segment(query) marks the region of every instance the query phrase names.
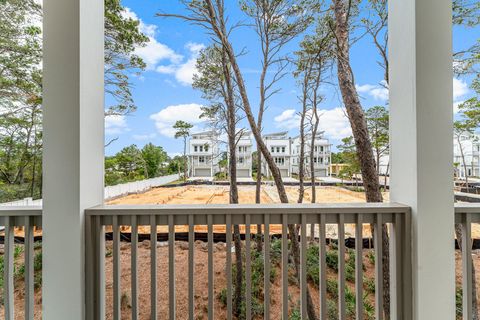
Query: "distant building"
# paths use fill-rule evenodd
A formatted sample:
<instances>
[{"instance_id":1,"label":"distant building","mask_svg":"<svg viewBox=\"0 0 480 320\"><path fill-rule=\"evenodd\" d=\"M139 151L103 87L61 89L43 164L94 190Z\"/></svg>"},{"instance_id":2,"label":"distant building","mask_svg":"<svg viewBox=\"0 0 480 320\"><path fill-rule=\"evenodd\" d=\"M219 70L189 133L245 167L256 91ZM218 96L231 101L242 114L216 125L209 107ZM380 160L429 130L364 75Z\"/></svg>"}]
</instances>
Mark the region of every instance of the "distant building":
<instances>
[{"instance_id":1,"label":"distant building","mask_svg":"<svg viewBox=\"0 0 480 320\"><path fill-rule=\"evenodd\" d=\"M212 178L219 170L220 155L218 143L218 135L211 131L191 134L188 146L188 169L190 177L201 178Z\"/></svg>"},{"instance_id":2,"label":"distant building","mask_svg":"<svg viewBox=\"0 0 480 320\"><path fill-rule=\"evenodd\" d=\"M252 158L253 148L252 135L250 131L243 131L239 137L237 137L238 140L236 148L236 172L238 178L252 178L252 170L253 162Z\"/></svg>"},{"instance_id":3,"label":"distant building","mask_svg":"<svg viewBox=\"0 0 480 320\"><path fill-rule=\"evenodd\" d=\"M465 133L460 136L460 138L454 137L454 155L455 175L463 180L466 176L469 177L480 177L480 163L479 159L480 149L480 139L479 135ZM463 163L462 152L465 159L466 170Z\"/></svg>"},{"instance_id":4,"label":"distant building","mask_svg":"<svg viewBox=\"0 0 480 320\"><path fill-rule=\"evenodd\" d=\"M331 146L328 139L324 138L324 132L321 132L316 135L313 148L314 152L314 173L315 177L324 177L329 176L329 165L331 161ZM291 172L294 174L299 174L300 155L300 135L291 139L291 149L292 153L291 160ZM311 177L311 173L310 154L312 149L311 142L312 135L310 134L305 135L304 168L304 177Z\"/></svg>"},{"instance_id":5,"label":"distant building","mask_svg":"<svg viewBox=\"0 0 480 320\"><path fill-rule=\"evenodd\" d=\"M281 132L264 135L263 138L265 143L276 164L280 171L282 177L291 177L291 142L288 136L288 132ZM264 158L262 156L262 172L265 176L270 177L271 173L269 168Z\"/></svg>"}]
</instances>

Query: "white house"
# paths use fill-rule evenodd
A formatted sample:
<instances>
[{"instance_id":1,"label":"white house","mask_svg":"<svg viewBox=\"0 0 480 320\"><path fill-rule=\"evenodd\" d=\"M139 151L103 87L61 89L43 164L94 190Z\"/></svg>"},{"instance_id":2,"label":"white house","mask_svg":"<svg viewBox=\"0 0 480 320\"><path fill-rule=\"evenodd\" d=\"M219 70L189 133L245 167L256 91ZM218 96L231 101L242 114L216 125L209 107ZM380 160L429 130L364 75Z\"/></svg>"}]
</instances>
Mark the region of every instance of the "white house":
<instances>
[{"instance_id":1,"label":"white house","mask_svg":"<svg viewBox=\"0 0 480 320\"><path fill-rule=\"evenodd\" d=\"M329 170L328 170L331 157L331 146L328 139L324 138L324 132L319 132L316 137L314 144L314 158L313 158L316 177L325 177L329 175ZM300 135L291 139L291 150L292 154L291 161L291 171L294 175L299 173L300 153ZM311 176L310 160L311 144L311 134L307 134L305 137L305 149L304 153L305 159L304 158L305 168L304 174L307 178Z\"/></svg>"},{"instance_id":2,"label":"white house","mask_svg":"<svg viewBox=\"0 0 480 320\"><path fill-rule=\"evenodd\" d=\"M268 149L281 173L282 177L291 177L291 142L288 136L288 132L281 132L277 133L273 133L262 136ZM271 176L270 170L265 160L262 157L262 173L268 177Z\"/></svg>"},{"instance_id":3,"label":"white house","mask_svg":"<svg viewBox=\"0 0 480 320\"><path fill-rule=\"evenodd\" d=\"M212 131L203 132L192 134L189 140L188 149L188 171L190 177L199 178L212 178L219 170L219 166L220 154L218 144L218 135Z\"/></svg>"},{"instance_id":4,"label":"white house","mask_svg":"<svg viewBox=\"0 0 480 320\"><path fill-rule=\"evenodd\" d=\"M455 174L460 178L465 178L465 176L472 177L476 177L480 176L480 163L479 159L480 147L480 137L475 134L464 133L458 137L454 135L454 142L453 140L454 148L454 158ZM464 166L463 157L465 160L465 164Z\"/></svg>"},{"instance_id":5,"label":"white house","mask_svg":"<svg viewBox=\"0 0 480 320\"><path fill-rule=\"evenodd\" d=\"M252 156L253 148L252 135L251 131L242 131L237 139L236 152L236 167L237 177L242 178L252 178L252 167L253 163Z\"/></svg>"}]
</instances>

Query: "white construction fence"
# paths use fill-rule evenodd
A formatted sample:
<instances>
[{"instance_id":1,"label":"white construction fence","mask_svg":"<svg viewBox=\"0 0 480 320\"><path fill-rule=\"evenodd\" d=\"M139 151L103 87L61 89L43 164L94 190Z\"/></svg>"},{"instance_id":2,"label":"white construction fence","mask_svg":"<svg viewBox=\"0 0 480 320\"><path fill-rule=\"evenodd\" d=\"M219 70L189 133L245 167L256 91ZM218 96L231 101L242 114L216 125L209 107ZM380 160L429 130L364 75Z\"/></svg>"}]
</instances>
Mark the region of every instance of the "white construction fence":
<instances>
[{"instance_id":1,"label":"white construction fence","mask_svg":"<svg viewBox=\"0 0 480 320\"><path fill-rule=\"evenodd\" d=\"M172 174L174 175L163 176L155 178L121 184L112 186L105 187L104 196L106 201L107 200L115 198L133 193L139 193L144 192L154 187L162 186L177 180L181 178L181 175L177 174ZM32 198L25 198L23 199L4 203L0 203L0 206L42 206L42 199L33 200Z\"/></svg>"}]
</instances>

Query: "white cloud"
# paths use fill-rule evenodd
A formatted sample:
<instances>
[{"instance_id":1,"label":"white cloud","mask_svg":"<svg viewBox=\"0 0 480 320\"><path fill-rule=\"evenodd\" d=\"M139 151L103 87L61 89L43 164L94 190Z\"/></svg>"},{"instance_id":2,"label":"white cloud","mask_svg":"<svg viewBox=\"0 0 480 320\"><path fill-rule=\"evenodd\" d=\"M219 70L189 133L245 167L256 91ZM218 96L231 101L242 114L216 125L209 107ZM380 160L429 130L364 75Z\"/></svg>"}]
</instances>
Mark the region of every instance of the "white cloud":
<instances>
[{"instance_id":1,"label":"white cloud","mask_svg":"<svg viewBox=\"0 0 480 320\"><path fill-rule=\"evenodd\" d=\"M175 77L178 82L183 85L191 85L193 82L193 77L194 75L197 71L196 65L196 61L197 57L188 60L186 63L179 65L178 69L175 72Z\"/></svg>"},{"instance_id":2,"label":"white cloud","mask_svg":"<svg viewBox=\"0 0 480 320\"><path fill-rule=\"evenodd\" d=\"M125 116L121 115L110 115L105 117L105 134L109 135L120 134L124 132L129 130Z\"/></svg>"},{"instance_id":3,"label":"white cloud","mask_svg":"<svg viewBox=\"0 0 480 320\"><path fill-rule=\"evenodd\" d=\"M335 140L339 140L352 134L350 124L345 114L343 109L338 107L333 109L321 109L317 111L320 117L319 129L325 132L326 137ZM300 124L300 115L293 109L287 109L274 118L277 127L290 130L293 129L298 128Z\"/></svg>"},{"instance_id":4,"label":"white cloud","mask_svg":"<svg viewBox=\"0 0 480 320\"><path fill-rule=\"evenodd\" d=\"M464 96L469 93L469 90L468 85L465 81L455 78L453 78L453 93L454 101Z\"/></svg>"},{"instance_id":5,"label":"white cloud","mask_svg":"<svg viewBox=\"0 0 480 320\"><path fill-rule=\"evenodd\" d=\"M277 122L281 122L286 121L290 119L295 116L296 110L292 109L287 109L278 116L277 116L273 119Z\"/></svg>"},{"instance_id":6,"label":"white cloud","mask_svg":"<svg viewBox=\"0 0 480 320\"><path fill-rule=\"evenodd\" d=\"M333 109L327 110L320 110L320 114L323 114L320 118L320 122L319 126L321 130L325 131L326 137L337 140L341 140L341 139L352 135L350 123L343 109L339 107Z\"/></svg>"},{"instance_id":7,"label":"white cloud","mask_svg":"<svg viewBox=\"0 0 480 320\"><path fill-rule=\"evenodd\" d=\"M161 65L156 68L156 71L162 74L174 74L175 72L176 71L174 66L172 65L167 66Z\"/></svg>"},{"instance_id":8,"label":"white cloud","mask_svg":"<svg viewBox=\"0 0 480 320\"><path fill-rule=\"evenodd\" d=\"M158 63L162 61L168 61L171 63L179 63L183 60L183 56L178 54L172 49L166 45L159 42L155 39L157 29L157 25L148 24L144 23L141 19L139 19L136 13L129 8L125 8L125 9L122 13L123 16L129 18L139 21L139 30L143 33L149 38L149 42L143 47L136 48L135 53L141 57L147 65L147 70L154 70Z\"/></svg>"},{"instance_id":9,"label":"white cloud","mask_svg":"<svg viewBox=\"0 0 480 320\"><path fill-rule=\"evenodd\" d=\"M183 62L179 61L172 61L172 64L168 65L161 65L156 68L157 72L165 74L173 74L176 80L181 84L185 86L191 85L193 82L193 76L197 71L196 66L196 62L199 54L201 50L205 48L205 44L190 42L185 45L185 47L188 51L190 56L189 59Z\"/></svg>"},{"instance_id":10,"label":"white cloud","mask_svg":"<svg viewBox=\"0 0 480 320\"><path fill-rule=\"evenodd\" d=\"M389 92L388 87L385 81L383 81L378 85L367 84L361 85L356 85L356 90L357 88L358 93L362 93L370 95L372 98L378 101L387 101L389 97Z\"/></svg>"},{"instance_id":11,"label":"white cloud","mask_svg":"<svg viewBox=\"0 0 480 320\"><path fill-rule=\"evenodd\" d=\"M159 134L169 137L174 137L175 133L175 129L173 129L174 123L179 120L182 120L191 124L195 126L190 130L193 132L197 131L200 129L198 125L204 122L204 119L200 119L200 115L202 114L201 105L193 103L191 104L186 104L174 105L168 106L157 113L151 115L150 117L154 122Z\"/></svg>"},{"instance_id":12,"label":"white cloud","mask_svg":"<svg viewBox=\"0 0 480 320\"><path fill-rule=\"evenodd\" d=\"M199 52L206 47L201 43L189 42L184 46L188 53L188 60L184 56L175 52L172 48L156 40L157 26L144 23L130 8L126 8L121 14L125 17L139 21L139 30L149 37L149 42L143 47L136 48L135 52L144 60L147 65L147 70L153 70L163 74L167 74L174 75L175 79L182 85L187 86L193 84L193 76L196 72L196 62Z\"/></svg>"},{"instance_id":13,"label":"white cloud","mask_svg":"<svg viewBox=\"0 0 480 320\"><path fill-rule=\"evenodd\" d=\"M298 128L300 123L300 116L295 109L288 109L284 111L279 115L275 117L274 118L275 124L276 122L277 127L290 130L291 129Z\"/></svg>"},{"instance_id":14,"label":"white cloud","mask_svg":"<svg viewBox=\"0 0 480 320\"><path fill-rule=\"evenodd\" d=\"M132 135L132 138L139 141L143 141L150 140L156 137L156 134L154 133L150 133L152 134L145 134L141 135L137 134Z\"/></svg>"},{"instance_id":15,"label":"white cloud","mask_svg":"<svg viewBox=\"0 0 480 320\"><path fill-rule=\"evenodd\" d=\"M454 98L453 107L453 112L454 114L458 113L459 109L459 105L460 105L465 102L464 96L468 94L469 92L469 87L467 83L463 80L457 79L458 78L453 78L453 100Z\"/></svg>"}]
</instances>

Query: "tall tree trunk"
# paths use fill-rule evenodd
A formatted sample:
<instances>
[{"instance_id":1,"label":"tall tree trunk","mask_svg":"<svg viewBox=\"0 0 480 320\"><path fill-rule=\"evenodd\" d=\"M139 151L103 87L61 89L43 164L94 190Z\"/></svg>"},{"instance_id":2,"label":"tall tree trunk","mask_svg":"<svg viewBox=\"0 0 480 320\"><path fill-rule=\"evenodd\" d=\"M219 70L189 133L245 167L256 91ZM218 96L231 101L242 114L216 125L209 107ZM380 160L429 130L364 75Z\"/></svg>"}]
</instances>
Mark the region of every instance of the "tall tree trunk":
<instances>
[{"instance_id":1,"label":"tall tree trunk","mask_svg":"<svg viewBox=\"0 0 480 320\"><path fill-rule=\"evenodd\" d=\"M311 181L312 195L311 202L316 204L316 196L315 175L315 165L314 161L315 149L315 142L319 124L319 117L317 108L318 102L318 90L320 86L321 72L317 72L316 81L314 88L313 94L312 117L312 127L311 146L310 155Z\"/></svg>"},{"instance_id":2,"label":"tall tree trunk","mask_svg":"<svg viewBox=\"0 0 480 320\"><path fill-rule=\"evenodd\" d=\"M390 164L390 160L387 164L387 166L384 178L384 189L386 193L387 187L387 179L389 172Z\"/></svg>"},{"instance_id":3,"label":"tall tree trunk","mask_svg":"<svg viewBox=\"0 0 480 320\"><path fill-rule=\"evenodd\" d=\"M263 60L259 86L260 92L259 107L257 119L257 126L261 133L262 132L263 118L265 107L266 100L266 96L265 81L269 65L268 58L268 53L270 49L270 42L267 36L264 43L265 47L263 50L263 54L262 58ZM257 224L257 230L256 243L258 252L262 252L263 245L262 244L263 241L261 224ZM255 197L256 195L256 203L261 203L261 176L257 172L256 190ZM257 155L259 162L259 168L261 163L262 155L259 151L259 146L257 142ZM258 172L261 173L261 168Z\"/></svg>"},{"instance_id":4,"label":"tall tree trunk","mask_svg":"<svg viewBox=\"0 0 480 320\"><path fill-rule=\"evenodd\" d=\"M350 2L343 0L333 0L335 19L335 31L337 58L337 73L338 81L343 100L352 129L358 156L361 167L362 179L365 190L367 202L383 202L372 146L368 133L367 125L364 112L361 105L355 85L353 72L350 63L350 34L349 15L350 9L348 6ZM383 249L382 256L384 279L383 278L384 290L384 297L383 310L386 319L390 319L390 286L389 279L390 275L389 264L389 240L386 225L382 225L382 235Z\"/></svg>"},{"instance_id":5,"label":"tall tree trunk","mask_svg":"<svg viewBox=\"0 0 480 320\"><path fill-rule=\"evenodd\" d=\"M276 165L261 135L261 128L258 127L255 121L248 96L243 76L237 62L236 55L228 38L228 33L225 26L224 16L217 17L217 12L212 0L205 0L205 4L208 12L209 17L211 20L212 30L216 35L221 43L227 55L233 71L245 114L253 135L256 141L258 148L257 152L261 152L274 179L281 203L289 203L288 197L282 180L280 171ZM297 269L299 268L299 249L298 236L293 225L289 225L288 229L292 237L291 240L292 251ZM317 319L313 308L308 308L311 312L313 309L313 314L308 313L310 320ZM223 13L223 7L218 10L221 16ZM217 7L222 4L217 3ZM311 295L308 290L308 295Z\"/></svg>"},{"instance_id":6,"label":"tall tree trunk","mask_svg":"<svg viewBox=\"0 0 480 320\"><path fill-rule=\"evenodd\" d=\"M316 91L315 89L314 98L312 120L314 121L312 125L312 132L310 152L310 166L311 190L312 194L311 199L311 203L316 203L316 187L315 164L315 160L314 162L315 154L315 142L319 124L319 118L317 110ZM315 235L314 224L312 224L310 230L311 233L310 236L311 241L314 241ZM317 161L318 163L318 156Z\"/></svg>"},{"instance_id":7,"label":"tall tree trunk","mask_svg":"<svg viewBox=\"0 0 480 320\"><path fill-rule=\"evenodd\" d=\"M226 91L227 119L227 130L229 149L229 168L230 190L230 204L239 204L239 198L237 180L237 170L236 165L237 161L236 154L237 145L236 140L236 107L234 101L234 91L231 76L230 68L224 52L222 53L222 62ZM241 239L239 225L234 225L233 236L235 250L236 266L237 273L236 273L234 297L233 302L234 312L238 317L241 313L243 280L243 264ZM227 232L231 232L231 230L227 230ZM231 248L227 248L227 250L231 250Z\"/></svg>"},{"instance_id":8,"label":"tall tree trunk","mask_svg":"<svg viewBox=\"0 0 480 320\"><path fill-rule=\"evenodd\" d=\"M260 204L261 202L261 191L262 167L261 163L262 159L262 155L259 151L258 152L259 148L257 143L257 169L256 186L255 199L255 203ZM262 252L263 248L262 233L262 228L261 224L257 224L257 230L255 240L256 244L256 248L258 252Z\"/></svg>"},{"instance_id":9,"label":"tall tree trunk","mask_svg":"<svg viewBox=\"0 0 480 320\"><path fill-rule=\"evenodd\" d=\"M34 198L35 192L36 171L36 167L37 149L37 135L36 128L35 126L34 133L34 147L33 152L32 167L32 171L31 190L31 197Z\"/></svg>"},{"instance_id":10,"label":"tall tree trunk","mask_svg":"<svg viewBox=\"0 0 480 320\"><path fill-rule=\"evenodd\" d=\"M298 162L299 170L298 174L299 178L299 195L297 203L302 203L303 201L305 189L304 186L304 175L305 171L304 167L305 155L305 120L307 111L308 89L309 71L308 68L305 72L303 81L302 86L302 108L299 131L300 144L299 163Z\"/></svg>"}]
</instances>

